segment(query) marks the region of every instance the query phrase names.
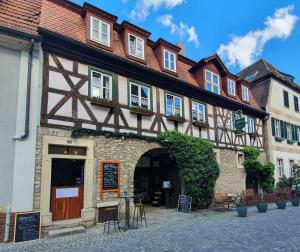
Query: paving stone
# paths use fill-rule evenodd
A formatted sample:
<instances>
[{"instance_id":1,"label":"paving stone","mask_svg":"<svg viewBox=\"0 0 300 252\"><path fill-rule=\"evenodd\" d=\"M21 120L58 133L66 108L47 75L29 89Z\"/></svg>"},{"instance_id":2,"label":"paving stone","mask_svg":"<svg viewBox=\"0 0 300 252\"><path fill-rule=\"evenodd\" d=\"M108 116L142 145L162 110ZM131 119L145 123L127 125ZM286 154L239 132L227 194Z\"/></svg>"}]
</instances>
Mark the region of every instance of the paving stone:
<instances>
[{"instance_id":1,"label":"paving stone","mask_svg":"<svg viewBox=\"0 0 300 252\"><path fill-rule=\"evenodd\" d=\"M34 252L63 251L61 252L74 251L84 252L91 251L159 251L260 251L300 251L300 207L292 207L289 203L285 210L278 210L273 203L266 213L258 213L254 207L248 209L248 217L244 218L238 218L235 211L220 212L212 211L200 211L189 215L187 214L178 213L174 210L161 211L161 215L154 212L148 212L149 216L148 221L149 225L136 230L132 230L125 232L119 232L104 236L102 227L89 228L84 234L72 234L74 235L15 244L8 244L0 245L0 251Z\"/></svg>"}]
</instances>

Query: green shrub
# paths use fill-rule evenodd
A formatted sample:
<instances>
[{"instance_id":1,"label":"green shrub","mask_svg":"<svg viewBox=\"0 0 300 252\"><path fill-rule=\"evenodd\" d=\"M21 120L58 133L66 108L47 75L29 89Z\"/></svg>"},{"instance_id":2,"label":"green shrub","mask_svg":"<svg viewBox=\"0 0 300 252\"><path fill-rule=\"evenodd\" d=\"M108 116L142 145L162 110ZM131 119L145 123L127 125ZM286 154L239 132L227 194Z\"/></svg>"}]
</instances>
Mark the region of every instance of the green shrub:
<instances>
[{"instance_id":1,"label":"green shrub","mask_svg":"<svg viewBox=\"0 0 300 252\"><path fill-rule=\"evenodd\" d=\"M183 181L184 185L185 194L193 198L193 206L199 208L205 208L209 207L213 200L215 183L219 175L219 168L213 149L213 145L209 142L195 137L189 136L173 131L169 131L159 135L159 138L162 144L169 152L171 158L177 162L179 171L179 175Z\"/></svg>"}]
</instances>

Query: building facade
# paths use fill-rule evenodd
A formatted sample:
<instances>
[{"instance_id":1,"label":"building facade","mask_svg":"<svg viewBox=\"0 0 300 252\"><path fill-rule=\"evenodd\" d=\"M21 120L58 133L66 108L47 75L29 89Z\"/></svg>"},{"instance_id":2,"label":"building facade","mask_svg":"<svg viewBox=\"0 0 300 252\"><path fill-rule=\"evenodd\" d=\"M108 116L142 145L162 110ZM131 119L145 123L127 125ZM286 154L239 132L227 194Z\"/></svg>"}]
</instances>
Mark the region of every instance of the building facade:
<instances>
[{"instance_id":1,"label":"building facade","mask_svg":"<svg viewBox=\"0 0 300 252\"><path fill-rule=\"evenodd\" d=\"M161 182L166 180L172 183L171 205L176 201L183 188L177 174L176 166L160 144L149 139L165 131L174 130L186 134L206 139L214 144L216 156L220 166L220 176L217 182L216 191L239 192L246 188L246 175L242 166L243 156L240 150L245 146L255 146L261 150L264 160L263 124L267 114L260 108L253 96L250 84L229 73L217 54L195 62L182 55L182 48L161 39L154 42L149 37L151 33L126 21L117 24L117 17L86 3L82 7L67 1L58 1L52 0L43 2L39 31L42 39L43 61L43 84L40 126L37 131L35 180L34 185L34 210L41 212L43 228L50 229L59 226L80 224L89 225L101 220L104 208L125 203L119 199L120 194L127 193L131 195L140 192L151 194L161 190ZM118 177L114 187L105 180L105 169L113 168ZM235 128L234 119L245 118L245 127L239 131ZM78 138L71 137L75 129L80 129L82 136ZM61 204L69 204L65 207L74 211L64 211ZM68 203L64 202L64 198L73 198Z\"/></svg>"},{"instance_id":2,"label":"building facade","mask_svg":"<svg viewBox=\"0 0 300 252\"><path fill-rule=\"evenodd\" d=\"M274 163L276 167L275 174L276 183L282 176L289 177L294 177L292 166L300 163L300 130L299 119L300 121L299 107L300 89L297 84L293 82L294 78L290 75L281 72L264 60L260 60L247 68L240 73L241 78L245 78L252 82L253 88L252 87L253 93L260 105L269 115L270 119L266 121L264 136L265 138L265 147L268 160Z\"/></svg>"},{"instance_id":3,"label":"building facade","mask_svg":"<svg viewBox=\"0 0 300 252\"><path fill-rule=\"evenodd\" d=\"M0 165L0 209L4 209L10 205L11 210L15 212L33 210L33 199L35 164L35 151L37 130L40 120L41 88L42 74L42 58L40 52L40 39L37 33L37 26L39 21L40 5L38 0L33 5L28 5L22 1L6 1L0 3L1 12L0 23L0 104L0 156L2 161ZM20 5L18 9L12 13L10 9L17 5Z\"/></svg>"}]
</instances>

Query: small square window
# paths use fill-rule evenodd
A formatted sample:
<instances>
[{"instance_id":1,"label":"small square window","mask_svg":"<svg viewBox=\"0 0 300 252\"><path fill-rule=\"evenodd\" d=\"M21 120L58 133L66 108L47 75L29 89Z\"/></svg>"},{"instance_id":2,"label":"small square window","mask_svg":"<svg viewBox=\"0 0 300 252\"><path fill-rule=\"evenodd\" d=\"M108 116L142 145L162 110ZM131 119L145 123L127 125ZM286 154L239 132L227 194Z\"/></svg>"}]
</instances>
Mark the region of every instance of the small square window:
<instances>
[{"instance_id":1,"label":"small square window","mask_svg":"<svg viewBox=\"0 0 300 252\"><path fill-rule=\"evenodd\" d=\"M141 107L139 108L150 110L150 88L146 86L142 85L132 82L130 82L130 106L133 107Z\"/></svg>"},{"instance_id":2,"label":"small square window","mask_svg":"<svg viewBox=\"0 0 300 252\"><path fill-rule=\"evenodd\" d=\"M112 100L112 76L105 73L99 72L100 71L91 70L91 84L90 82L91 92L89 96L107 100Z\"/></svg>"},{"instance_id":3,"label":"small square window","mask_svg":"<svg viewBox=\"0 0 300 252\"><path fill-rule=\"evenodd\" d=\"M181 117L183 112L182 103L182 98L180 97L169 94L166 94L166 115L169 116L177 116Z\"/></svg>"},{"instance_id":4,"label":"small square window","mask_svg":"<svg viewBox=\"0 0 300 252\"><path fill-rule=\"evenodd\" d=\"M91 17L90 24L90 39L98 43L100 43L107 46L110 46L110 25L107 23L93 17Z\"/></svg>"},{"instance_id":5,"label":"small square window","mask_svg":"<svg viewBox=\"0 0 300 252\"><path fill-rule=\"evenodd\" d=\"M242 153L238 153L237 156L237 162L238 168L242 168L243 167L244 159L244 154Z\"/></svg>"},{"instance_id":6,"label":"small square window","mask_svg":"<svg viewBox=\"0 0 300 252\"><path fill-rule=\"evenodd\" d=\"M206 90L217 94L220 94L219 81L219 77L218 75L211 72L212 71L205 70L205 86Z\"/></svg>"},{"instance_id":7,"label":"small square window","mask_svg":"<svg viewBox=\"0 0 300 252\"><path fill-rule=\"evenodd\" d=\"M142 39L134 35L130 34L128 34L128 50L129 54L138 58L143 59L144 59L144 39Z\"/></svg>"},{"instance_id":8,"label":"small square window","mask_svg":"<svg viewBox=\"0 0 300 252\"><path fill-rule=\"evenodd\" d=\"M204 122L206 121L206 108L204 103L203 103L192 101L192 117L193 121L197 121Z\"/></svg>"}]
</instances>

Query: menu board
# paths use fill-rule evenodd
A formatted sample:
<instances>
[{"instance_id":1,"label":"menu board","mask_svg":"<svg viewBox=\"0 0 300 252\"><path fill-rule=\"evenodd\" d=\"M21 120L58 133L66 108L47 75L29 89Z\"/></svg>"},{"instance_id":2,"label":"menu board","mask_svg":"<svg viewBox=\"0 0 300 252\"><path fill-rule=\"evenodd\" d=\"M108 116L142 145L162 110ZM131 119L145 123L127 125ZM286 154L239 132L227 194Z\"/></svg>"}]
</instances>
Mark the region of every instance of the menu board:
<instances>
[{"instance_id":1,"label":"menu board","mask_svg":"<svg viewBox=\"0 0 300 252\"><path fill-rule=\"evenodd\" d=\"M183 195L179 195L178 204L178 206L177 211L180 212L186 213L190 213L191 209L192 197Z\"/></svg>"},{"instance_id":2,"label":"menu board","mask_svg":"<svg viewBox=\"0 0 300 252\"><path fill-rule=\"evenodd\" d=\"M27 212L23 213L20 213L16 214L15 225L14 242L22 242L31 240L35 240L40 238L40 212Z\"/></svg>"},{"instance_id":3,"label":"menu board","mask_svg":"<svg viewBox=\"0 0 300 252\"><path fill-rule=\"evenodd\" d=\"M119 192L120 190L120 162L118 161L112 161L108 160L106 161L101 161L101 193L106 192Z\"/></svg>"}]
</instances>

